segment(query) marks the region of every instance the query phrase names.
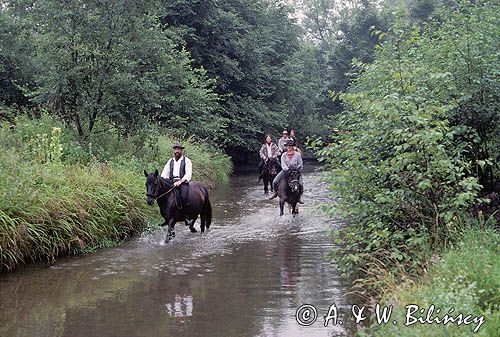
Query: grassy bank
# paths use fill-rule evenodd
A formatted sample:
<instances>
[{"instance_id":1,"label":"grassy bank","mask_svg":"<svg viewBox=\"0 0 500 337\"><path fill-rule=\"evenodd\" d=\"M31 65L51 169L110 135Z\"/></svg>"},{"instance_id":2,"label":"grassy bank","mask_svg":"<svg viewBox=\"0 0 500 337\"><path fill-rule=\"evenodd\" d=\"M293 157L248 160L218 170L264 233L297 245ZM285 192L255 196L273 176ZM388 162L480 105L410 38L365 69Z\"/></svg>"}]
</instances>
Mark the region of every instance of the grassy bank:
<instances>
[{"instance_id":1,"label":"grassy bank","mask_svg":"<svg viewBox=\"0 0 500 337\"><path fill-rule=\"evenodd\" d=\"M393 287L383 301L384 305L394 305L394 311L388 324L378 325L375 321L370 328L362 332L361 336L426 336L430 337L447 336L459 337L464 336L496 336L500 330L500 262L499 258L500 234L493 228L485 228L473 227L465 230L456 246L447 250L433 262L424 276L416 281L409 280ZM444 318L451 308L456 309L449 315L455 317L462 312L464 318L470 314L472 318L483 316L485 321L479 327L479 321L468 325L455 323L441 324L426 324L416 323L405 326L407 310L405 306L413 304L426 309L424 313L417 313L411 314L413 318L409 318L408 323L413 323L415 318L421 317L426 318L429 306L434 305L436 309L430 317L432 321L435 317ZM394 319L398 322L397 326L391 323ZM435 313L439 307L441 312ZM476 333L472 331L478 326Z\"/></svg>"},{"instance_id":2,"label":"grassy bank","mask_svg":"<svg viewBox=\"0 0 500 337\"><path fill-rule=\"evenodd\" d=\"M38 120L19 119L14 127L8 123L4 123L0 131L0 250L0 270L11 269L28 262L54 260L57 256L90 252L100 248L116 245L147 226L148 220L158 216L158 207L148 207L145 202L145 192L143 170L153 171L156 167L160 170L171 155L171 145L175 139L155 132L123 138L116 130L108 129L84 143L79 142L75 134L51 118L45 116ZM194 178L212 186L218 182L227 179L231 170L230 159L219 151L207 145L185 141L187 154L194 162Z\"/></svg>"}]
</instances>

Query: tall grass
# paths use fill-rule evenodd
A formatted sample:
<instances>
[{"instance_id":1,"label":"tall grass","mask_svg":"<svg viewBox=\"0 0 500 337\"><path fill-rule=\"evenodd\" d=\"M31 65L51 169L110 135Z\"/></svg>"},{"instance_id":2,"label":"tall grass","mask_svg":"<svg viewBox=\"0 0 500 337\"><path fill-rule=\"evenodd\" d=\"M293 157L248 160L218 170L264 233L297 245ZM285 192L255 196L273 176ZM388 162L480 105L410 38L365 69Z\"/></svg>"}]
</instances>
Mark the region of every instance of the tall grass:
<instances>
[{"instance_id":1,"label":"tall grass","mask_svg":"<svg viewBox=\"0 0 500 337\"><path fill-rule=\"evenodd\" d=\"M427 274L417 282L408 281L395 287L389 296L385 297L385 304L394 304L395 311L389 323L380 325L374 324L367 330L361 333L362 336L426 336L431 337L452 336L456 337L469 336L497 336L500 329L500 235L494 226L479 226L467 227L463 232L455 247L448 249L429 269ZM484 315L484 323L477 332L473 334L474 324L468 325L446 324L416 324L404 327L406 310L404 307L409 304L415 304L422 308L429 308L432 303L441 310L441 314L431 316L443 317L451 307L455 309L453 316L463 313L464 317L469 314L476 316ZM426 313L415 316L427 317ZM397 325L392 324L393 319L397 321Z\"/></svg>"},{"instance_id":2,"label":"tall grass","mask_svg":"<svg viewBox=\"0 0 500 337\"><path fill-rule=\"evenodd\" d=\"M50 117L45 116L38 120L20 119L14 128L4 123L0 131L0 270L13 268L27 262L52 260L61 255L79 254L114 245L145 228L149 220L157 215L159 209L146 206L143 170L161 169L171 155L173 139L167 135L156 136L155 139L137 136L120 139L114 131L101 134L101 138L95 137L86 143L80 143L73 133ZM231 170L230 160L218 150L191 142L186 142L186 150L194 163L194 178L213 186L218 181L226 180Z\"/></svg>"}]
</instances>

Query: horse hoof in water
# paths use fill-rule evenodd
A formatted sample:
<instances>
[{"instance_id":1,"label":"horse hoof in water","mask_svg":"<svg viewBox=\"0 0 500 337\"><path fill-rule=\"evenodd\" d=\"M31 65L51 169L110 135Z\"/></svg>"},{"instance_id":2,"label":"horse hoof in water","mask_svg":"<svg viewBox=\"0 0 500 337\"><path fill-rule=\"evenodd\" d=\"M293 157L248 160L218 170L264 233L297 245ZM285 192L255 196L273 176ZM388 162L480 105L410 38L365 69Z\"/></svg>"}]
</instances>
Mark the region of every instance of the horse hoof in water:
<instances>
[{"instance_id":1,"label":"horse hoof in water","mask_svg":"<svg viewBox=\"0 0 500 337\"><path fill-rule=\"evenodd\" d=\"M190 226L189 228L191 232L191 233L195 233L198 231L193 227L195 226Z\"/></svg>"}]
</instances>

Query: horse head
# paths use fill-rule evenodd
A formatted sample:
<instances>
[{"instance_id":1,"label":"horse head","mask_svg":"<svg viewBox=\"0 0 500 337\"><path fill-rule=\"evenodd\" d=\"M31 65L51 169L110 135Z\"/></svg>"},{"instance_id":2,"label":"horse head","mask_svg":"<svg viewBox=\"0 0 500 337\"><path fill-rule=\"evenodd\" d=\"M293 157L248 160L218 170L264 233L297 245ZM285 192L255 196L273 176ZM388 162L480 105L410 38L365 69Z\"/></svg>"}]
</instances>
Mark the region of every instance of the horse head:
<instances>
[{"instance_id":1,"label":"horse head","mask_svg":"<svg viewBox=\"0 0 500 337\"><path fill-rule=\"evenodd\" d=\"M277 167L278 165L278 161L274 158L270 158L268 164L268 171L270 176L274 177L277 175L278 171Z\"/></svg>"},{"instance_id":2,"label":"horse head","mask_svg":"<svg viewBox=\"0 0 500 337\"><path fill-rule=\"evenodd\" d=\"M147 199L146 200L148 205L153 205L155 201L158 196L160 185L159 173L157 169L156 168L155 172L151 173L148 174L146 170L144 170L144 174L146 178L146 195Z\"/></svg>"},{"instance_id":3,"label":"horse head","mask_svg":"<svg viewBox=\"0 0 500 337\"><path fill-rule=\"evenodd\" d=\"M288 185L290 189L293 193L298 193L299 191L300 185L299 181L300 177L300 171L296 170L290 170L288 174L287 181Z\"/></svg>"}]
</instances>

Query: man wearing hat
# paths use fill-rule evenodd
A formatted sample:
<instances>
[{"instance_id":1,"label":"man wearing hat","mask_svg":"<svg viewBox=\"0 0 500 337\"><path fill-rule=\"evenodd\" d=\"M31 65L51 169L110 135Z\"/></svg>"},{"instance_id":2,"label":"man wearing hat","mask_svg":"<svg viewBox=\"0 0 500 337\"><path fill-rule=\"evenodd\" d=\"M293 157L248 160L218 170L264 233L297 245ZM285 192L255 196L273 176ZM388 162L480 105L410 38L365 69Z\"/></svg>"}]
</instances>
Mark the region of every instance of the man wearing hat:
<instances>
[{"instance_id":1,"label":"man wearing hat","mask_svg":"<svg viewBox=\"0 0 500 337\"><path fill-rule=\"evenodd\" d=\"M295 170L302 171L303 165L302 157L299 152L295 150L295 142L291 139L286 142L287 151L281 155L281 162L282 170L275 178L272 183L273 185L274 194L268 199L276 198L278 195L278 187L281 180L285 176L287 171L291 169ZM300 176L300 180L299 182L301 191L300 192L301 195L303 190L303 185L302 176ZM299 204L304 202L299 198Z\"/></svg>"},{"instance_id":2,"label":"man wearing hat","mask_svg":"<svg viewBox=\"0 0 500 337\"><path fill-rule=\"evenodd\" d=\"M190 227L191 224L188 217L189 214L188 209L189 183L192 177L192 164L191 160L182 154L183 146L178 142L173 145L173 158L168 160L160 176L174 184L173 185L179 189L182 204L182 208L185 224Z\"/></svg>"},{"instance_id":3,"label":"man wearing hat","mask_svg":"<svg viewBox=\"0 0 500 337\"><path fill-rule=\"evenodd\" d=\"M286 144L289 139L288 134L288 132L285 128L282 133L282 137L280 138L278 142L278 146L280 150L283 154L284 151L286 151Z\"/></svg>"}]
</instances>

